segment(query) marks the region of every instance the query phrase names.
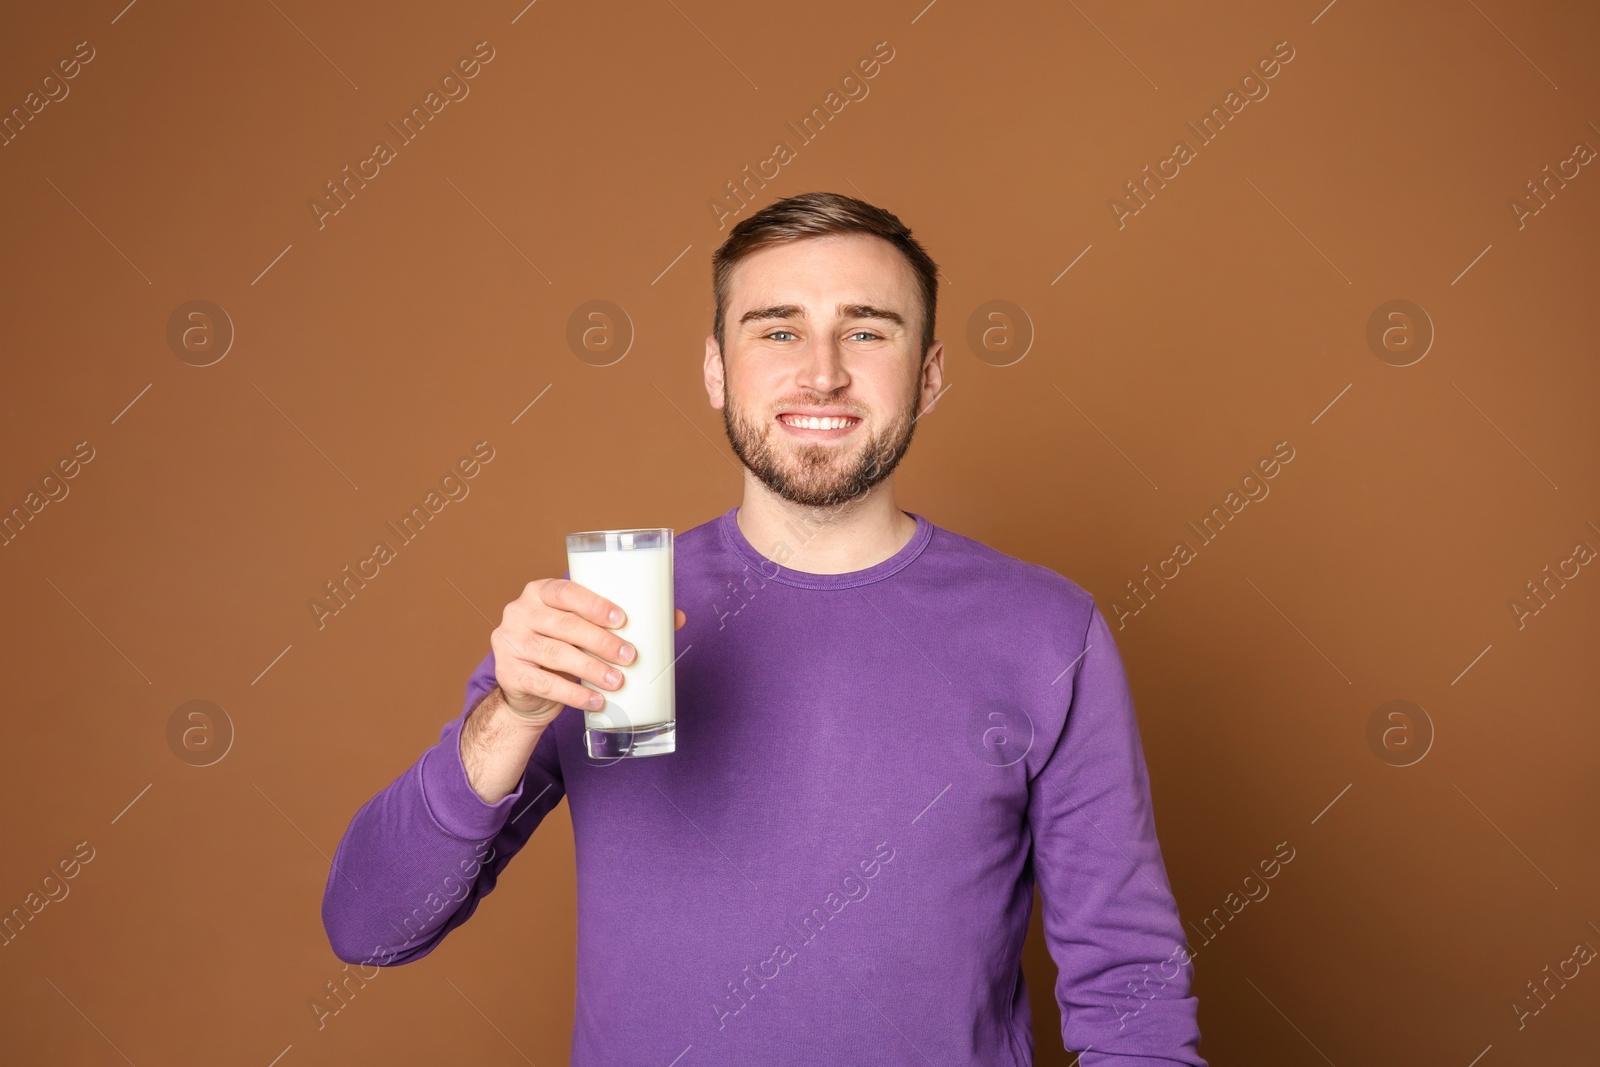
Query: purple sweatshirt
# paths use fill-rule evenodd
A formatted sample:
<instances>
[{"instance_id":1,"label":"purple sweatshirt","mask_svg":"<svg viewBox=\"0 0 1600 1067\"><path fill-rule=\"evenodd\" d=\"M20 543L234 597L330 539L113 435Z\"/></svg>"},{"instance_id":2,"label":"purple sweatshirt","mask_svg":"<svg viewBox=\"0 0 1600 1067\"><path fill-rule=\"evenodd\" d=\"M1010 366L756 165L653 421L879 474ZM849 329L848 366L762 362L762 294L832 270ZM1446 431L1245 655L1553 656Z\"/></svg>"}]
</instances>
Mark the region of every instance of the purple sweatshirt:
<instances>
[{"instance_id":1,"label":"purple sweatshirt","mask_svg":"<svg viewBox=\"0 0 1600 1067\"><path fill-rule=\"evenodd\" d=\"M565 796L570 806L577 864L577 966L571 1065L1032 1065L1034 1042L1021 957L1037 880L1066 1049L1083 1050L1082 1067L1202 1066L1191 963L1159 848L1134 706L1111 631L1091 595L1068 579L912 516L917 532L893 557L858 572L812 575L761 556L740 533L734 509L675 538L675 596L688 621L676 635L676 752L600 762L586 756L581 710L566 708L542 734L516 792L488 805L470 787L457 746L462 721L496 680L492 652L470 675L462 714L442 728L439 742L356 813L335 854L322 908L333 951L347 963L403 964L422 958L474 912L514 855ZM791 523L784 560L814 532Z\"/></svg>"}]
</instances>

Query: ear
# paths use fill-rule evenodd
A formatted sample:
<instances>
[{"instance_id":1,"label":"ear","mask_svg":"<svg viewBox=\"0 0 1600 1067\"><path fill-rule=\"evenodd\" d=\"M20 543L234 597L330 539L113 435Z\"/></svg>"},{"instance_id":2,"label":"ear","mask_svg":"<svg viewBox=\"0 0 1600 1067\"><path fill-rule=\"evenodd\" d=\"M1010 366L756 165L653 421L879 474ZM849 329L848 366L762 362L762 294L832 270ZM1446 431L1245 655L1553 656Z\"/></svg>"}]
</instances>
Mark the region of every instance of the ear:
<instances>
[{"instance_id":1,"label":"ear","mask_svg":"<svg viewBox=\"0 0 1600 1067\"><path fill-rule=\"evenodd\" d=\"M705 342L705 353L703 369L704 382L710 404L713 409L720 410L723 406L724 381L725 365L714 334L707 334Z\"/></svg>"},{"instance_id":2,"label":"ear","mask_svg":"<svg viewBox=\"0 0 1600 1067\"><path fill-rule=\"evenodd\" d=\"M919 378L918 397L918 418L932 409L938 397L945 388L943 369L944 343L936 340L930 347L925 357Z\"/></svg>"}]
</instances>

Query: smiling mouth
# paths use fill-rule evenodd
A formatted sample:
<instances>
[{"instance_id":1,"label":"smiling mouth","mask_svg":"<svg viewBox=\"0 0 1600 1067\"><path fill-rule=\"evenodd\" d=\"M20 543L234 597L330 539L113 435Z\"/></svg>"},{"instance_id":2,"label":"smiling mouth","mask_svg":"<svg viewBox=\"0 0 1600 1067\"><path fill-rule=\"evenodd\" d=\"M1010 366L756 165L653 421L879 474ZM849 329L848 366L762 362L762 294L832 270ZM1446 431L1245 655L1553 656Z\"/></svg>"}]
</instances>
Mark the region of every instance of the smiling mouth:
<instances>
[{"instance_id":1,"label":"smiling mouth","mask_svg":"<svg viewBox=\"0 0 1600 1067\"><path fill-rule=\"evenodd\" d=\"M825 439L843 436L851 431L862 419L849 416L810 416L790 414L781 414L776 419L790 431L806 437Z\"/></svg>"}]
</instances>

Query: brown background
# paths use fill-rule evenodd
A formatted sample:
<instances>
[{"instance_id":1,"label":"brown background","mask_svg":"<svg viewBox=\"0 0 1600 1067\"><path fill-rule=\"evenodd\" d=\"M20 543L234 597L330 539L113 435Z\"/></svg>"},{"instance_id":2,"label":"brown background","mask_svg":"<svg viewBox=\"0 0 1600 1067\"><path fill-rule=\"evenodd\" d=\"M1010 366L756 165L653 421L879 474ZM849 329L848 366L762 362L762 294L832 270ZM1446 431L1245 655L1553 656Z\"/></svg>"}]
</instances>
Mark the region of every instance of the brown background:
<instances>
[{"instance_id":1,"label":"brown background","mask_svg":"<svg viewBox=\"0 0 1600 1067\"><path fill-rule=\"evenodd\" d=\"M0 1059L33 1063L565 1063L573 1011L574 858L565 806L547 821L476 917L422 963L382 971L319 1028L312 1004L341 973L318 918L328 859L355 809L435 741L504 606L530 578L560 573L565 529L700 523L737 502L737 472L698 370L711 313L708 256L725 235L708 203L783 138L798 150L758 201L820 188L859 195L901 215L940 263L949 390L924 422L898 480L902 507L1069 576L1111 606L1279 440L1296 449L1269 488L1116 635L1136 696L1164 853L1195 955L1205 1053L1213 1064L1563 1064L1600 1043L1600 979L1589 966L1520 1030L1511 1004L1583 942L1600 947L1594 655L1600 580L1587 566L1520 629L1509 602L1582 542L1600 548L1594 405L1599 174L1591 163L1520 230L1509 200L1582 141L1600 148L1595 6L1577 3L1111 5L821 4L772 10L733 3L349 5L111 2L8 9L0 36L0 106L9 111L81 40L96 56L0 155L2 508L17 506L80 440L96 455L0 554L8 717L0 909L20 908L81 841L95 856L0 954ZM320 630L307 604L482 439L497 457L400 557ZM1107 202L1284 39L1296 56L1200 155L1119 230ZM307 204L482 40L496 58L320 231ZM1421 362L1394 367L1367 345L1368 317L1393 298L1424 307L1437 335ZM588 299L615 301L635 332L626 357L604 368L568 349L568 316ZM168 317L194 298L220 305L237 335L221 361L194 367L166 342ZM811 145L786 130L884 39L896 54ZM991 299L1020 306L1034 338L1022 360L967 345L969 321ZM1042 1065L1065 1063L1051 993L1055 973L1036 928L1026 954ZM1296 858L1210 942L1198 926L1283 841ZM169 745L168 722L191 699L215 702L214 732ZM1368 722L1391 699L1421 706L1408 727L1374 748Z\"/></svg>"}]
</instances>

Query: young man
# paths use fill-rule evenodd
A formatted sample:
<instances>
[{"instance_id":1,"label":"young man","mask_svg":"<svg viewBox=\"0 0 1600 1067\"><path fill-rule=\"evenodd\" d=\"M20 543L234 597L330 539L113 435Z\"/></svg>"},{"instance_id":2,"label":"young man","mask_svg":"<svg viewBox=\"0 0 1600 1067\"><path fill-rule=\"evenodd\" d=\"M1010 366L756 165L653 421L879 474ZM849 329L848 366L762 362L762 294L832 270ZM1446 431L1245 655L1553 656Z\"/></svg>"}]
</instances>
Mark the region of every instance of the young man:
<instances>
[{"instance_id":1,"label":"young man","mask_svg":"<svg viewBox=\"0 0 1600 1067\"><path fill-rule=\"evenodd\" d=\"M776 202L738 225L714 257L715 325L705 344L704 385L745 468L742 504L675 538L678 666L675 752L599 762L587 757L581 709L605 700L576 681L616 690L610 665L630 663L617 606L565 578L531 581L490 636L491 651L469 678L464 709L420 760L357 812L335 855L322 910L334 952L346 962L391 965L420 959L472 914L510 860L564 795L570 802L578 876L577 989L572 1065L668 1064L1032 1064L1034 1045L1020 958L1037 880L1067 1045L1086 1067L1203 1066L1186 943L1160 854L1134 708L1112 633L1090 594L1050 569L1016 560L895 506L892 473L942 389L944 346L933 339L938 268L894 215L852 198L816 192Z\"/></svg>"}]
</instances>

